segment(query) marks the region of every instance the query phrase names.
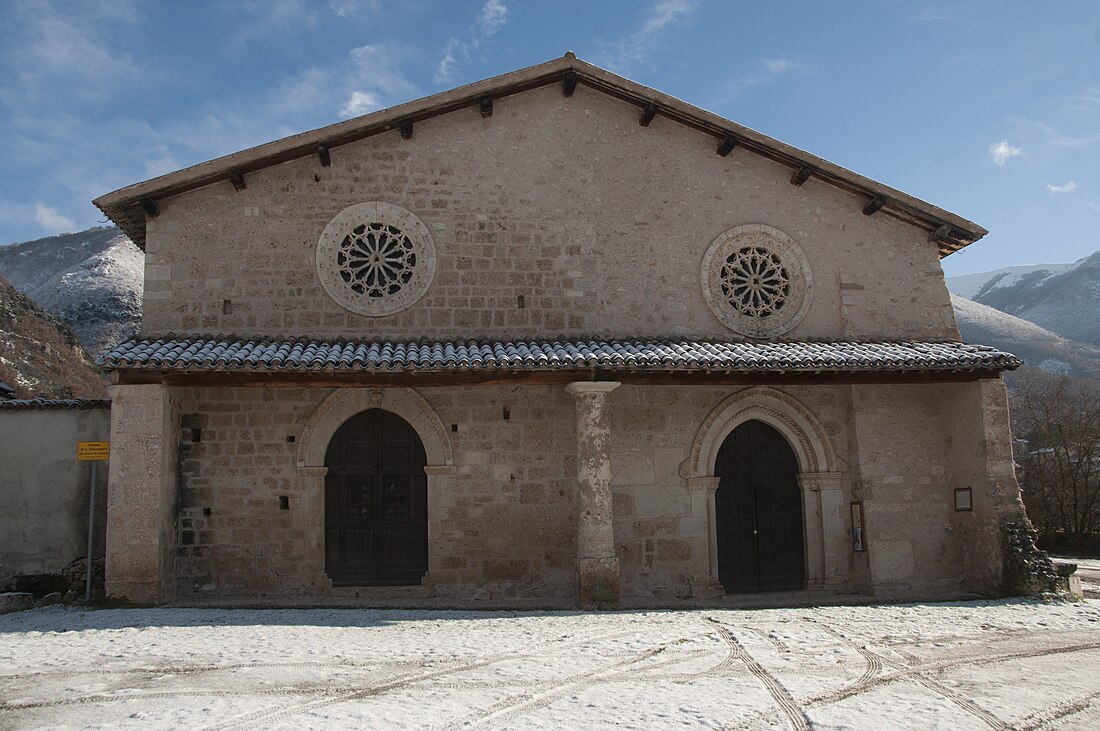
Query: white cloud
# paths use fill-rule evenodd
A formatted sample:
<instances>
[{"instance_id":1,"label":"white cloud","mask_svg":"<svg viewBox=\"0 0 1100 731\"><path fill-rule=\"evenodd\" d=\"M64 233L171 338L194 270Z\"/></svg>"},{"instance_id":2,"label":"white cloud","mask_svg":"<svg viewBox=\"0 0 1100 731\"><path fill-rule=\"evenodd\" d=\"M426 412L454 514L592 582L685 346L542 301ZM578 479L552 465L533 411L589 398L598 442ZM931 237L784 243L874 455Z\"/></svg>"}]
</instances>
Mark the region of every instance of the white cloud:
<instances>
[{"instance_id":1,"label":"white cloud","mask_svg":"<svg viewBox=\"0 0 1100 731\"><path fill-rule=\"evenodd\" d=\"M22 107L49 99L64 99L69 105L74 100L101 100L107 98L114 89L140 79L139 70L120 41L141 19L141 10L122 0L106 0L101 3L80 4L47 2L13 3L10 17L4 19L13 31L5 33L0 55L9 70L4 84L0 85L0 101Z\"/></svg>"},{"instance_id":2,"label":"white cloud","mask_svg":"<svg viewBox=\"0 0 1100 731\"><path fill-rule=\"evenodd\" d=\"M652 48L659 40L660 35L679 23L689 20L699 4L698 0L657 0L646 10L643 21L639 29L633 33L608 44L596 55L596 62L610 69L622 73L627 73L643 63L652 66Z\"/></svg>"},{"instance_id":3,"label":"white cloud","mask_svg":"<svg viewBox=\"0 0 1100 731\"><path fill-rule=\"evenodd\" d=\"M38 202L35 212L35 219L43 228L52 233L57 233L73 231L77 228L73 220L63 215L55 209Z\"/></svg>"},{"instance_id":4,"label":"white cloud","mask_svg":"<svg viewBox=\"0 0 1100 731\"><path fill-rule=\"evenodd\" d=\"M379 9L379 0L330 0L329 6L333 13L342 18L349 17L356 14L362 9L367 9L371 11L375 11Z\"/></svg>"},{"instance_id":5,"label":"white cloud","mask_svg":"<svg viewBox=\"0 0 1100 731\"><path fill-rule=\"evenodd\" d=\"M776 75L798 70L805 68L803 63L783 58L776 59L764 59L761 63L768 72Z\"/></svg>"},{"instance_id":6,"label":"white cloud","mask_svg":"<svg viewBox=\"0 0 1100 731\"><path fill-rule=\"evenodd\" d=\"M371 93L357 90L352 92L351 96L340 112L341 116L348 117L361 116L380 107L377 97Z\"/></svg>"},{"instance_id":7,"label":"white cloud","mask_svg":"<svg viewBox=\"0 0 1100 731\"><path fill-rule=\"evenodd\" d=\"M1090 146L1096 139L1092 137L1083 137L1064 134L1048 123L1021 117L1011 117L1009 121L1020 136L1031 138L1043 144L1054 147L1074 149Z\"/></svg>"},{"instance_id":8,"label":"white cloud","mask_svg":"<svg viewBox=\"0 0 1100 731\"><path fill-rule=\"evenodd\" d=\"M380 97L393 97L406 100L419 94L417 87L405 74L402 69L403 61L410 55L406 48L391 44L382 43L353 49L350 54L353 63L355 76L361 83L357 84L357 88L370 90L378 93Z\"/></svg>"},{"instance_id":9,"label":"white cloud","mask_svg":"<svg viewBox=\"0 0 1100 731\"><path fill-rule=\"evenodd\" d=\"M989 153L994 163L1003 167L1011 157L1017 156L1021 154L1022 150L1009 144L1006 138L989 146Z\"/></svg>"},{"instance_id":10,"label":"white cloud","mask_svg":"<svg viewBox=\"0 0 1100 731\"><path fill-rule=\"evenodd\" d=\"M1047 184L1047 189L1050 194L1059 194L1071 192L1077 189L1077 184L1075 180L1071 180L1060 186L1051 184Z\"/></svg>"},{"instance_id":11,"label":"white cloud","mask_svg":"<svg viewBox=\"0 0 1100 731\"><path fill-rule=\"evenodd\" d=\"M752 87L769 82L783 75L808 71L812 70L806 63L788 58L771 58L758 60L743 68L743 73L728 83L726 90L729 96L735 96Z\"/></svg>"},{"instance_id":12,"label":"white cloud","mask_svg":"<svg viewBox=\"0 0 1100 731\"><path fill-rule=\"evenodd\" d=\"M494 33L507 22L508 9L504 3L500 0L487 0L480 12L478 16L477 23L478 28L485 34L490 35Z\"/></svg>"},{"instance_id":13,"label":"white cloud","mask_svg":"<svg viewBox=\"0 0 1100 731\"><path fill-rule=\"evenodd\" d=\"M471 61L475 53L506 24L509 10L503 0L486 0L479 12L474 23L465 36L469 39L464 41L455 36L450 37L445 45L433 79L435 84L449 84L455 82L458 66Z\"/></svg>"}]
</instances>

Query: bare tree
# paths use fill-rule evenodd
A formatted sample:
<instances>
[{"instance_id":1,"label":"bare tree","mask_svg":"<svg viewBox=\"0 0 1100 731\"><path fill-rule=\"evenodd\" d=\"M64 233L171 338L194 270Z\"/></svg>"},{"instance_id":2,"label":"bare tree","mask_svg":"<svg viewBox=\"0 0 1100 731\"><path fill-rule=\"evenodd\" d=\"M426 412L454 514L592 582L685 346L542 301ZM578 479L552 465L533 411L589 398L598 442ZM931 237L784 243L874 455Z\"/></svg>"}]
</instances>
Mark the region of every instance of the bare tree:
<instances>
[{"instance_id":1,"label":"bare tree","mask_svg":"<svg viewBox=\"0 0 1100 731\"><path fill-rule=\"evenodd\" d=\"M1100 531L1100 385L1033 370L1017 378L1012 397L1014 433L1018 441L1016 457L1025 504L1030 518L1048 545L1083 546Z\"/></svg>"}]
</instances>

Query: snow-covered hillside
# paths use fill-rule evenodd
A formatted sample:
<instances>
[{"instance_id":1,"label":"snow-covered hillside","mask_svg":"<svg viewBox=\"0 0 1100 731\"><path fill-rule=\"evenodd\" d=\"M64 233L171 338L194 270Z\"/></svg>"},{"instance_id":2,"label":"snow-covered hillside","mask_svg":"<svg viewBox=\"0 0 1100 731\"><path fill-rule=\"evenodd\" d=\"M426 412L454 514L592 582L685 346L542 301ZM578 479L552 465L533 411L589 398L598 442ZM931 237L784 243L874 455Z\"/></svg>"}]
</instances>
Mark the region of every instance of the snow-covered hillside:
<instances>
[{"instance_id":1,"label":"snow-covered hillside","mask_svg":"<svg viewBox=\"0 0 1100 731\"><path fill-rule=\"evenodd\" d=\"M1067 374L1100 381L1100 347L1067 339L1036 324L953 294L951 299L960 333L965 341L995 346L1019 356L1028 365L1037 366L1050 372Z\"/></svg>"},{"instance_id":2,"label":"snow-covered hillside","mask_svg":"<svg viewBox=\"0 0 1100 731\"><path fill-rule=\"evenodd\" d=\"M50 313L59 317L73 328L84 347L94 355L133 335L140 324L143 283L144 253L115 227L100 227L85 231L0 247L0 274L6 277L15 288L29 296Z\"/></svg>"},{"instance_id":3,"label":"snow-covered hillside","mask_svg":"<svg viewBox=\"0 0 1100 731\"><path fill-rule=\"evenodd\" d=\"M1062 272L1073 266L1073 263L1056 263L1052 264L1042 264L1011 266L992 271L946 278L947 285L951 293L971 300L988 285L992 286L1012 286L1022 278L1035 272L1045 272L1047 276Z\"/></svg>"},{"instance_id":4,"label":"snow-covered hillside","mask_svg":"<svg viewBox=\"0 0 1100 731\"><path fill-rule=\"evenodd\" d=\"M948 285L952 292L964 296L970 292L973 300L1035 323L1066 338L1100 346L1100 251L1090 256L1073 263L1012 267L982 274L948 278Z\"/></svg>"}]
</instances>

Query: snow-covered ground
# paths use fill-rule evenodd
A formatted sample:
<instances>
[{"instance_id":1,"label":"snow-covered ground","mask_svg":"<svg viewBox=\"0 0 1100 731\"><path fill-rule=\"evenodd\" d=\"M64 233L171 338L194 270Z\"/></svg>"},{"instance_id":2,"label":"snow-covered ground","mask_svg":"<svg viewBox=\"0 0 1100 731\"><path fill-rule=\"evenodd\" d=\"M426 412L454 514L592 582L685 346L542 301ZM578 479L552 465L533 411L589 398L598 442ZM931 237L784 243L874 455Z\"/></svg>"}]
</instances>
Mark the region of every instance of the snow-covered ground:
<instances>
[{"instance_id":1,"label":"snow-covered ground","mask_svg":"<svg viewBox=\"0 0 1100 731\"><path fill-rule=\"evenodd\" d=\"M604 613L399 611L330 609L294 610L135 609L87 611L54 607L0 617L0 728L485 728L702 727L859 729L1100 728L1100 602L1044 604L1026 599L983 602L757 610L644 611Z\"/></svg>"}]
</instances>

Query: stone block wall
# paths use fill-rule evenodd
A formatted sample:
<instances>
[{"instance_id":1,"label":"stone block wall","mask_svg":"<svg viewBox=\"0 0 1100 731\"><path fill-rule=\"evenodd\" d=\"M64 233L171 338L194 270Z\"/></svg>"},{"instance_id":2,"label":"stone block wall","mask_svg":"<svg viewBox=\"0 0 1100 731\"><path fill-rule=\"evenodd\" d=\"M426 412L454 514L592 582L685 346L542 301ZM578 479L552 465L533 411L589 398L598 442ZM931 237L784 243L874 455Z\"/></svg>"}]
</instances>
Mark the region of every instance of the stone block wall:
<instances>
[{"instance_id":1,"label":"stone block wall","mask_svg":"<svg viewBox=\"0 0 1100 731\"><path fill-rule=\"evenodd\" d=\"M1003 388L999 382L909 386L797 386L781 391L814 415L818 436L828 441L831 464L808 467L821 476L803 480L806 500L807 541L817 541L806 570L828 591L861 591L890 598L934 598L997 592L999 577L998 521L1020 511L1008 447L994 436L1004 429ZM301 463L300 442L314 413L333 391L301 388L200 388L122 387L148 390L120 399L175 445L173 461L150 441L141 455L119 452L150 472L151 491L112 487L114 542L160 539L143 523L128 532L122 522L157 513L143 503L160 501L172 565L160 568L177 598L389 596L383 589L333 588L324 575L323 470ZM575 407L563 386L482 386L417 389L446 441L446 463L429 468L429 571L418 597L442 601L524 599L567 604L574 590L577 528ZM694 489L685 468L707 417L742 390L734 387L623 385L608 394L615 544L624 597L698 598L715 570L706 493ZM850 500L864 501L866 554L853 553L847 507ZM124 587L127 560L151 561L147 549L135 557L114 557L108 568L108 587ZM974 489L975 510L955 512L952 491L961 486ZM166 480L152 474L154 461L168 471ZM119 472L124 478L137 473L128 465ZM177 493L159 492L170 481Z\"/></svg>"},{"instance_id":2,"label":"stone block wall","mask_svg":"<svg viewBox=\"0 0 1100 731\"><path fill-rule=\"evenodd\" d=\"M718 235L740 224L766 224L791 236L806 253L814 284L813 302L804 321L784 337L792 339L958 339L936 249L923 230L883 214L863 216L863 199L812 178L801 186L790 185L790 169L738 147L727 158L715 155L714 138L659 116L647 128L637 125L637 107L581 85L569 99L555 85L497 99L490 119L471 108L417 122L411 140L394 130L333 149L329 168L308 157L249 173L242 192L225 181L159 201L160 216L148 220L143 334L171 333L376 338L730 337L731 332L710 313L699 285L703 254ZM316 243L328 220L349 205L374 200L401 205L419 217L431 231L438 257L437 275L426 295L408 310L379 319L345 311L324 293L315 270Z\"/></svg>"},{"instance_id":3,"label":"stone block wall","mask_svg":"<svg viewBox=\"0 0 1100 731\"><path fill-rule=\"evenodd\" d=\"M454 453L454 473L432 478L429 496L429 582L437 595L467 598L569 596L572 590L575 529L572 402L559 387L484 387L473 389L419 389L442 421ZM272 593L324 595L351 593L330 587L323 573L323 481L302 475L295 462L301 430L328 390L219 388L186 390L183 422L201 424L198 442L185 428L181 464L181 506L176 544L178 589L181 596ZM288 496L289 509L280 510L279 496Z\"/></svg>"},{"instance_id":4,"label":"stone block wall","mask_svg":"<svg viewBox=\"0 0 1100 731\"><path fill-rule=\"evenodd\" d=\"M73 564L86 556L91 462L77 460L77 444L81 441L108 441L110 437L110 408L89 409L0 409L0 592L15 576L60 575ZM96 469L96 533L93 549L95 557L103 556L107 500L108 464L100 461Z\"/></svg>"}]
</instances>

